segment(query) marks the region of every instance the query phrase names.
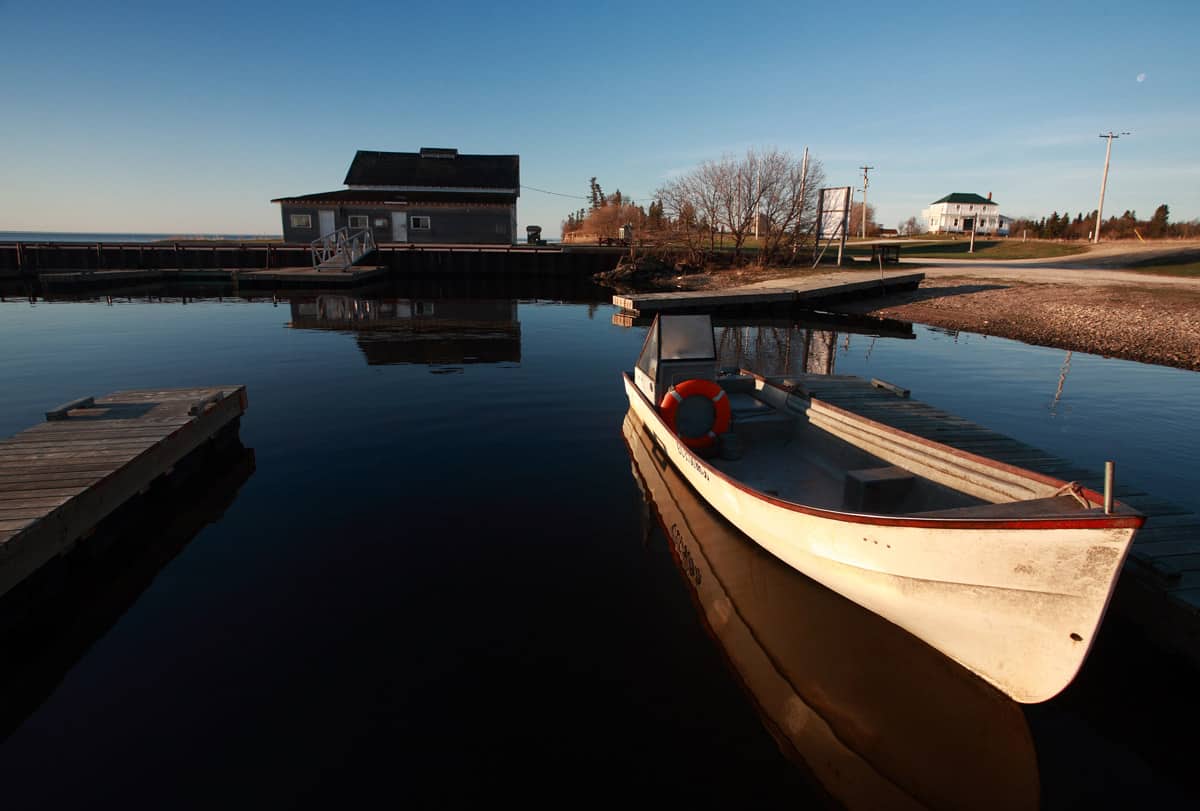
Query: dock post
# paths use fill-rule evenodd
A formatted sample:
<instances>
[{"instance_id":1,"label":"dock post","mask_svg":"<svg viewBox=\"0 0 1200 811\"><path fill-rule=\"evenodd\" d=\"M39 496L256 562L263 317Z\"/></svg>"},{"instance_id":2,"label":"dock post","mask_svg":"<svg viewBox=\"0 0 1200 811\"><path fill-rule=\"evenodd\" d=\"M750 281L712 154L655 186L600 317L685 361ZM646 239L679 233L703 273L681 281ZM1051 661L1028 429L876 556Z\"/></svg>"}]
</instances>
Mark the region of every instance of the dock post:
<instances>
[{"instance_id":1,"label":"dock post","mask_svg":"<svg viewBox=\"0 0 1200 811\"><path fill-rule=\"evenodd\" d=\"M1105 462L1104 483L1104 508L1105 514L1111 514L1113 505L1113 495L1114 473L1115 463L1110 460Z\"/></svg>"}]
</instances>

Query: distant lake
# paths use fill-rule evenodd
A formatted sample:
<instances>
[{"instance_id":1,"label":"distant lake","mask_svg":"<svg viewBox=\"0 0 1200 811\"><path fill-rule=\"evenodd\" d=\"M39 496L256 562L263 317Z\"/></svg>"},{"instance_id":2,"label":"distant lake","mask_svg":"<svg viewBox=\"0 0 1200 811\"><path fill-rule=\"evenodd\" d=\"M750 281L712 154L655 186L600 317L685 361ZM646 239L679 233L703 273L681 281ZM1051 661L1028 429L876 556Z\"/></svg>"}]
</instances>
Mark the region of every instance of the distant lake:
<instances>
[{"instance_id":1,"label":"distant lake","mask_svg":"<svg viewBox=\"0 0 1200 811\"><path fill-rule=\"evenodd\" d=\"M149 242L172 239L181 240L240 240L263 239L282 239L277 235L245 234L189 234L180 232L161 234L133 233L101 233L0 231L0 242L16 241L25 242L38 242L129 243Z\"/></svg>"},{"instance_id":2,"label":"distant lake","mask_svg":"<svg viewBox=\"0 0 1200 811\"><path fill-rule=\"evenodd\" d=\"M620 378L639 352L646 329L616 327L605 291L565 299L539 288L394 283L357 295L245 297L206 287L166 288L76 300L0 299L0 437L38 423L47 408L75 398L126 389L245 383L250 403L240 431L254 463L209 471L159 514L140 516L150 540L178 546L142 564L146 582L93 584L86 595L63 594L91 608L19 657L0 649L0 701L12 702L11 726L0 728L0 795L6 807L120 804L125 807L326 805L494 803L503 797L570 807L604 795L625 806L652 797L677 805L820 806L828 791L802 759L826 747L906 791L937 791L905 772L907 738L947 752L977 744L922 725L922 712L947 713L904 694L916 661L883 658L899 632L792 572L761 569L762 582L786 592L787 622L819 631L790 660L798 732L810 730L813 749L799 753L783 745L695 606L693 566L663 530L621 428L628 406ZM913 339L873 336L870 321L844 328L748 319L716 330L723 360L772 372L819 371L877 377L911 389L913 397L1092 468L1116 458L1118 479L1200 510L1200 432L1194 429L1200 374L916 326ZM1192 759L1194 673L1108 624L1077 685L1045 705L1019 708L993 695L991 709L1018 726L1007 731L1032 749L1044 807L1179 805L1200 790ZM848 689L891 671L889 706L840 702ZM973 676L925 652L922 665L974 696ZM747 547L748 572L775 563ZM818 737L821 722L855 735ZM727 528L725 547L753 543Z\"/></svg>"}]
</instances>

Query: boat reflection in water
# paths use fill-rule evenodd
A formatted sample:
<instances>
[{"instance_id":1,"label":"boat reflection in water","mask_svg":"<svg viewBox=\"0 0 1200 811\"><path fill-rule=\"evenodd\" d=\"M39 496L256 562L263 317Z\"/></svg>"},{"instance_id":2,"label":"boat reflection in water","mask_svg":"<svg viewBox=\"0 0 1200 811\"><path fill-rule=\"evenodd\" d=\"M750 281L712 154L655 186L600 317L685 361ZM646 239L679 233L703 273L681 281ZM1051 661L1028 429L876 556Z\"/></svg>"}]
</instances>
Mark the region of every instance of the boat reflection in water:
<instances>
[{"instance_id":1,"label":"boat reflection in water","mask_svg":"<svg viewBox=\"0 0 1200 811\"><path fill-rule=\"evenodd\" d=\"M663 456L631 410L624 419L623 432L644 497L653 506L703 620L784 753L801 764L837 802L851 808L1032 808L1038 806L1040 789L1036 754L1025 716L1015 702L913 636L778 561L707 506Z\"/></svg>"},{"instance_id":2,"label":"boat reflection in water","mask_svg":"<svg viewBox=\"0 0 1200 811\"><path fill-rule=\"evenodd\" d=\"M343 295L322 295L311 298L291 299L291 328L353 332L369 365L392 364L453 364L519 362L521 351L520 325L517 315L517 301L510 299L416 299L394 298L366 299Z\"/></svg>"},{"instance_id":3,"label":"boat reflection in water","mask_svg":"<svg viewBox=\"0 0 1200 811\"><path fill-rule=\"evenodd\" d=\"M749 368L767 375L783 375L805 373L834 374L839 340L849 345L851 335L866 336L872 343L878 338L914 340L916 336L911 322L867 316L806 311L799 311L787 317L748 314L712 316L718 365L727 368ZM654 315L635 316L626 313L615 313L612 318L613 325L624 327L650 326Z\"/></svg>"}]
</instances>

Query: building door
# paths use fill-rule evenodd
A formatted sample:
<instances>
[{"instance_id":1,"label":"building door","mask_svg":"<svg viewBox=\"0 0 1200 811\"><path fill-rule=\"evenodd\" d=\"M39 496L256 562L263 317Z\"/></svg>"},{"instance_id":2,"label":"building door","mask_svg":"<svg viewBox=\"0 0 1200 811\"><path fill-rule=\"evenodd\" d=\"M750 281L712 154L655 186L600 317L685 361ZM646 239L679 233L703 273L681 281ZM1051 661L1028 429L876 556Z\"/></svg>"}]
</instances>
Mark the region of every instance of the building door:
<instances>
[{"instance_id":1,"label":"building door","mask_svg":"<svg viewBox=\"0 0 1200 811\"><path fill-rule=\"evenodd\" d=\"M407 216L405 212L401 212L393 211L391 215L392 217L392 238L393 242L407 242Z\"/></svg>"},{"instance_id":2,"label":"building door","mask_svg":"<svg viewBox=\"0 0 1200 811\"><path fill-rule=\"evenodd\" d=\"M335 212L332 210L319 210L319 232L320 236L325 236L332 233L336 230L335 223Z\"/></svg>"},{"instance_id":3,"label":"building door","mask_svg":"<svg viewBox=\"0 0 1200 811\"><path fill-rule=\"evenodd\" d=\"M975 218L972 217L968 218L963 218L963 233L968 232L974 230L975 224Z\"/></svg>"}]
</instances>

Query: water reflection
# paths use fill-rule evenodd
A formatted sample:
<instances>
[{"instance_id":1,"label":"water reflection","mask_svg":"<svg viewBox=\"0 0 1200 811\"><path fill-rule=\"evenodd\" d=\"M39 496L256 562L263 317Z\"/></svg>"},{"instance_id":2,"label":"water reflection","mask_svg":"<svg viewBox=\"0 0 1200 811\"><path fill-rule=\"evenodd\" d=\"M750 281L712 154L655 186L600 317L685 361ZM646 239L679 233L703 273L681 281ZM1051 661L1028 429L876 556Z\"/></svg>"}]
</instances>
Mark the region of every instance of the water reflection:
<instances>
[{"instance_id":1,"label":"water reflection","mask_svg":"<svg viewBox=\"0 0 1200 811\"><path fill-rule=\"evenodd\" d=\"M702 620L784 753L799 762L837 802L853 808L1032 808L1038 806L1040 789L1036 754L1023 712L1014 702L912 636L780 563L708 508L665 460L655 456L655 447L630 412L622 428L645 499L654 507L677 565L692 592Z\"/></svg>"},{"instance_id":2,"label":"water reflection","mask_svg":"<svg viewBox=\"0 0 1200 811\"><path fill-rule=\"evenodd\" d=\"M712 316L719 364L724 367L747 368L764 375L781 375L802 373L835 374L839 337L846 339L843 351L849 350L850 335L863 335L872 338L867 357L877 337L912 340L916 337L911 323L897 320L811 311L798 311L787 317L746 314ZM624 327L647 326L653 321L653 315L635 316L619 311L612 316L613 325Z\"/></svg>"},{"instance_id":3,"label":"water reflection","mask_svg":"<svg viewBox=\"0 0 1200 811\"><path fill-rule=\"evenodd\" d=\"M4 740L51 695L66 675L100 638L104 637L153 582L161 570L174 560L203 528L220 520L255 470L255 453L239 442L236 422L209 445L178 464L174 475L156 484L146 495L130 502L103 522L89 538L64 557L56 558L0 600L0 705L0 741Z\"/></svg>"},{"instance_id":4,"label":"water reflection","mask_svg":"<svg viewBox=\"0 0 1200 811\"><path fill-rule=\"evenodd\" d=\"M521 341L517 302L512 299L381 298L375 299L344 295L320 295L290 300L292 328L353 332L368 364L454 364L520 362Z\"/></svg>"}]
</instances>

